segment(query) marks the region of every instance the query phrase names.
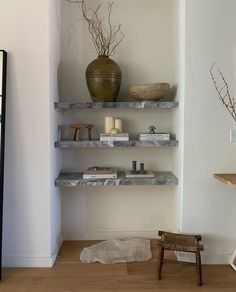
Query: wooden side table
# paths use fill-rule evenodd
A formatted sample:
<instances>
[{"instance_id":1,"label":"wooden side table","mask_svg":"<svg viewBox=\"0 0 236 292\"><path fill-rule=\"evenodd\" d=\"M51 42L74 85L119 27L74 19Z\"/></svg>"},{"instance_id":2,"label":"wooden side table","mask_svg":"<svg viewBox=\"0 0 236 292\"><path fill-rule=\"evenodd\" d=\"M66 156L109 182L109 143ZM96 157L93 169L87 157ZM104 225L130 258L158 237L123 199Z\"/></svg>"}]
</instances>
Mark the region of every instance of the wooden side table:
<instances>
[{"instance_id":1,"label":"wooden side table","mask_svg":"<svg viewBox=\"0 0 236 292\"><path fill-rule=\"evenodd\" d=\"M214 177L218 180L226 184L231 187L231 188L236 189L236 174L234 173L223 173L225 174L221 173L223 174L214 174Z\"/></svg>"},{"instance_id":2,"label":"wooden side table","mask_svg":"<svg viewBox=\"0 0 236 292\"><path fill-rule=\"evenodd\" d=\"M214 174L214 177L221 182L227 185L233 189L236 189L236 173L223 173L219 174ZM230 264L232 268L236 271L236 250L235 250L231 260L230 259Z\"/></svg>"}]
</instances>

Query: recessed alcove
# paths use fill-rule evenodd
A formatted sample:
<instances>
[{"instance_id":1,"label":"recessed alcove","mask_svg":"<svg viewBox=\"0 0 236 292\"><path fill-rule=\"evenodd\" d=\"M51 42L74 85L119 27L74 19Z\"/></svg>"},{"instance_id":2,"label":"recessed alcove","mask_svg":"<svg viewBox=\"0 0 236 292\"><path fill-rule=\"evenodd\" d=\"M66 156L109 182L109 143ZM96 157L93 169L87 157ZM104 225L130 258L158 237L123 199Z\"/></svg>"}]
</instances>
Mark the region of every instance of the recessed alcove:
<instances>
[{"instance_id":1,"label":"recessed alcove","mask_svg":"<svg viewBox=\"0 0 236 292\"><path fill-rule=\"evenodd\" d=\"M100 187L71 188L73 189L61 188L63 216L62 229L65 239L104 239L113 237L136 236L142 236L155 237L158 229L179 230L179 186L127 186L120 188L110 186L106 187ZM127 88L129 84L136 83L169 82L172 86L178 87L179 79L179 46L178 1L172 0L115 0L112 13L112 18L121 22L125 37L112 58L119 64L122 70L122 84L118 101L134 101L128 94ZM91 102L86 85L85 76L86 66L97 57L86 25L76 5L61 0L61 63L59 69L59 93L61 102ZM174 147L162 148L142 148L136 147L128 148L94 149L84 147L77 149L56 149L62 152L62 170L72 172L76 171L80 172L91 166L99 165L116 167L120 169L130 169L132 160L143 161L148 169L159 171L172 171L177 177L180 175L179 148ZM95 124L93 134L97 137L103 130L104 116L112 116L122 118L124 122L124 130L132 135L137 135L142 132L147 132L147 128L152 124L156 125L159 131L175 133L178 141L180 133L178 128L181 109L177 108L171 109L146 108L142 110L119 108L111 109L63 111L59 113L63 125L78 122ZM97 3L102 3L101 13L106 13L107 1L88 0L86 5L96 7ZM176 96L174 100L179 100L181 96Z\"/></svg>"}]
</instances>

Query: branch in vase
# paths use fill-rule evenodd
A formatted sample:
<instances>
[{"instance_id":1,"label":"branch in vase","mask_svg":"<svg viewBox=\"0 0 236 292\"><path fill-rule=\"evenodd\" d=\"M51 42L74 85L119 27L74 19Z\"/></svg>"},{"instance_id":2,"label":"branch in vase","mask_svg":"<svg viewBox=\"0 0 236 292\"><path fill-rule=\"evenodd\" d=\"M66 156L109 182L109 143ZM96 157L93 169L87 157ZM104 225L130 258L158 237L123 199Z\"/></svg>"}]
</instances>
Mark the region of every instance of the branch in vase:
<instances>
[{"instance_id":1,"label":"branch in vase","mask_svg":"<svg viewBox=\"0 0 236 292\"><path fill-rule=\"evenodd\" d=\"M119 22L115 23L111 21L112 10L114 2L108 2L108 11L107 26L104 25L104 20L99 14L101 6L102 5L98 5L96 9L90 8L87 7L84 0L65 0L73 4L77 4L81 12L83 17L87 23L89 32L91 36L94 46L98 55L109 56L113 55L117 46L121 43L124 38L124 34L121 30L121 25Z\"/></svg>"},{"instance_id":2,"label":"branch in vase","mask_svg":"<svg viewBox=\"0 0 236 292\"><path fill-rule=\"evenodd\" d=\"M219 98L222 102L222 103L226 108L236 123L236 103L234 97L231 96L228 84L222 72L218 69L217 71L221 80L223 83L223 84L220 88L218 84L217 85L216 77L214 73L214 70L215 64L214 62L210 69L210 74Z\"/></svg>"}]
</instances>

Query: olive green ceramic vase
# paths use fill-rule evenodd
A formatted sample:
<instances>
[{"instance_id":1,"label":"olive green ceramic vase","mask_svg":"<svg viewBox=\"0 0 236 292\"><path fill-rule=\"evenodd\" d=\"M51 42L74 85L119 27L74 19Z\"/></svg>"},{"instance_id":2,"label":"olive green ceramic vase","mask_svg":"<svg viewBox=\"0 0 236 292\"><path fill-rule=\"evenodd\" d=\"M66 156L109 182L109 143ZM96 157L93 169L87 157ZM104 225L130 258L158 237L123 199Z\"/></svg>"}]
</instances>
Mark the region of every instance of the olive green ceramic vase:
<instances>
[{"instance_id":1,"label":"olive green ceramic vase","mask_svg":"<svg viewBox=\"0 0 236 292\"><path fill-rule=\"evenodd\" d=\"M88 65L86 72L86 78L87 86L91 96L93 102L115 102L117 98L120 88L122 75L121 70L118 64L107 56L99 56Z\"/></svg>"}]
</instances>

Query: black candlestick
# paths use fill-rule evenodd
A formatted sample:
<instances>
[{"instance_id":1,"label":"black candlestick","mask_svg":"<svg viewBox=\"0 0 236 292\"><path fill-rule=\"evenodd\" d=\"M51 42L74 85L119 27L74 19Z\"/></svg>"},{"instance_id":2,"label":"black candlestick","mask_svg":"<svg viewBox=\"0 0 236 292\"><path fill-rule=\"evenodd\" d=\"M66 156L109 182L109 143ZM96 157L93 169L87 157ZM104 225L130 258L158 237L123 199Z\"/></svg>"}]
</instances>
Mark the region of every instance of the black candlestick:
<instances>
[{"instance_id":1,"label":"black candlestick","mask_svg":"<svg viewBox=\"0 0 236 292\"><path fill-rule=\"evenodd\" d=\"M146 174L146 172L144 168L144 163L140 163L140 172L138 173L142 174Z\"/></svg>"},{"instance_id":2,"label":"black candlestick","mask_svg":"<svg viewBox=\"0 0 236 292\"><path fill-rule=\"evenodd\" d=\"M137 172L137 161L132 161L132 169L131 173L134 174L138 173Z\"/></svg>"}]
</instances>

